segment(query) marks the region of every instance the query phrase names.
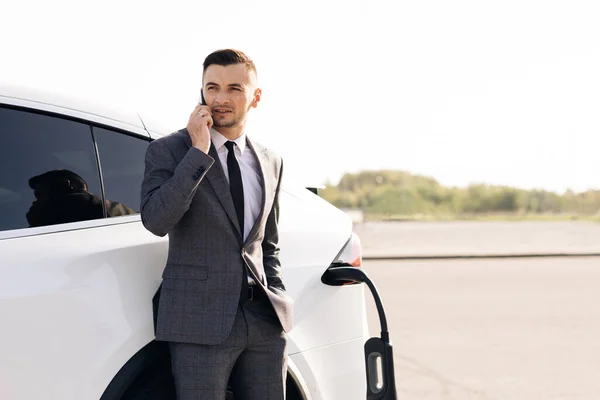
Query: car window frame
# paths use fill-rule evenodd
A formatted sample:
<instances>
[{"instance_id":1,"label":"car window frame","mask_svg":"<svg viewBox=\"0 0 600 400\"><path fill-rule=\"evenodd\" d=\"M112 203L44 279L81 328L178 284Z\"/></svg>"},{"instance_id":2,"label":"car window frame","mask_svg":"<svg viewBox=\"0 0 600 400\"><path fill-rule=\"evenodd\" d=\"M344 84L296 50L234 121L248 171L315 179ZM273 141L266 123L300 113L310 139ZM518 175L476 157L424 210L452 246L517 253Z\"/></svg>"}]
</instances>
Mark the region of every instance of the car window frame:
<instances>
[{"instance_id":1,"label":"car window frame","mask_svg":"<svg viewBox=\"0 0 600 400\"><path fill-rule=\"evenodd\" d=\"M87 125L92 133L91 138L99 171L99 175L102 199L105 199L104 186L101 167L99 160L98 147L93 134L94 127L106 129L122 134L135 137L150 143L152 138L148 131L144 129L97 115L85 113L80 111L27 100L0 96L0 107L57 118L73 121ZM4 240L57 233L132 223L141 222L140 213L116 217L108 217L104 211L104 218L37 227L15 229L0 231L0 240Z\"/></svg>"},{"instance_id":2,"label":"car window frame","mask_svg":"<svg viewBox=\"0 0 600 400\"><path fill-rule=\"evenodd\" d=\"M96 137L96 129L102 129L118 135L128 136L136 139L143 140L148 144L153 140L149 137L141 137L137 135L130 132L96 124L91 124L92 134L92 139L93 137L97 164L100 175L100 183L103 201L110 200L115 200L120 201L117 199L106 198L106 194L104 173L102 165L102 159ZM129 215L120 216L116 216L108 217L105 206L104 209L104 218L122 218ZM134 215L140 215L140 212L139 212ZM123 204L126 206L128 204Z\"/></svg>"}]
</instances>

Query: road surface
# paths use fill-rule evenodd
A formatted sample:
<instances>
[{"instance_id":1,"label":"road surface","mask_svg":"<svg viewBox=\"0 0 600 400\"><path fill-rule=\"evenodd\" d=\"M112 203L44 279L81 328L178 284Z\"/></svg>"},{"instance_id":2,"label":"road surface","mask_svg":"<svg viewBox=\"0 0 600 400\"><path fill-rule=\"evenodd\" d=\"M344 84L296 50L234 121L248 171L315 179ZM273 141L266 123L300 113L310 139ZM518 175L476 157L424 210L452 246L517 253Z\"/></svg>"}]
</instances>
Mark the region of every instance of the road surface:
<instances>
[{"instance_id":1,"label":"road surface","mask_svg":"<svg viewBox=\"0 0 600 400\"><path fill-rule=\"evenodd\" d=\"M600 222L556 222L552 221L536 222L529 221L517 222L458 222L369 222L361 224L355 224L354 229L361 239L364 256L417 255L423 256L440 255L456 255L557 253L600 253Z\"/></svg>"},{"instance_id":2,"label":"road surface","mask_svg":"<svg viewBox=\"0 0 600 400\"><path fill-rule=\"evenodd\" d=\"M394 348L398 395L400 400L571 400L597 400L600 396L600 257L492 260L416 261L366 261L363 268L375 282L383 298ZM379 326L374 305L369 296L368 308L371 336L379 336Z\"/></svg>"}]
</instances>

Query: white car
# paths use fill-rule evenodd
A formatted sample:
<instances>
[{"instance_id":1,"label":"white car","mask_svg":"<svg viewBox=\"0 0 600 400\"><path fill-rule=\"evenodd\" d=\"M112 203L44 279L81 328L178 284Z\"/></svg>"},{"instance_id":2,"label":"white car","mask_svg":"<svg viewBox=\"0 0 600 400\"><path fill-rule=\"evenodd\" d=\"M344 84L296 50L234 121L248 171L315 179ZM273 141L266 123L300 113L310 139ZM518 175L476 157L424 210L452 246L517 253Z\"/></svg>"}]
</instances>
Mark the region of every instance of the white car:
<instances>
[{"instance_id":1,"label":"white car","mask_svg":"<svg viewBox=\"0 0 600 400\"><path fill-rule=\"evenodd\" d=\"M146 231L140 220L140 186L144 170L144 156L149 140L171 132L159 131L134 111L111 108L75 98L14 86L0 86L0 400L175 400L166 344L154 341L152 302L166 261L168 237L160 238ZM368 338L364 285L328 286L321 279L327 268L342 261L360 268L361 250L348 216L306 188L287 181L282 186L280 224L280 244L285 283L295 302L295 327L289 334L288 400L340 400L365 399L367 391L364 346Z\"/></svg>"}]
</instances>

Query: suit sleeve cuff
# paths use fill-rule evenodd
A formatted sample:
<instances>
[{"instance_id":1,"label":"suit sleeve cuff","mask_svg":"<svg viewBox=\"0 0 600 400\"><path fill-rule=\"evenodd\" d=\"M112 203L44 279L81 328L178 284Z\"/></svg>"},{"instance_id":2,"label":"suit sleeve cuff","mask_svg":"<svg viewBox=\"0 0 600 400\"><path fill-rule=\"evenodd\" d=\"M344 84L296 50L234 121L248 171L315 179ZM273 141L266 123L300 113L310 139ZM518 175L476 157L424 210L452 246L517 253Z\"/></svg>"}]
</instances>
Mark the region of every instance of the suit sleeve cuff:
<instances>
[{"instance_id":1,"label":"suit sleeve cuff","mask_svg":"<svg viewBox=\"0 0 600 400\"><path fill-rule=\"evenodd\" d=\"M175 175L179 177L179 187L182 193L188 193L196 187L204 177L215 161L211 156L192 146L176 168Z\"/></svg>"}]
</instances>

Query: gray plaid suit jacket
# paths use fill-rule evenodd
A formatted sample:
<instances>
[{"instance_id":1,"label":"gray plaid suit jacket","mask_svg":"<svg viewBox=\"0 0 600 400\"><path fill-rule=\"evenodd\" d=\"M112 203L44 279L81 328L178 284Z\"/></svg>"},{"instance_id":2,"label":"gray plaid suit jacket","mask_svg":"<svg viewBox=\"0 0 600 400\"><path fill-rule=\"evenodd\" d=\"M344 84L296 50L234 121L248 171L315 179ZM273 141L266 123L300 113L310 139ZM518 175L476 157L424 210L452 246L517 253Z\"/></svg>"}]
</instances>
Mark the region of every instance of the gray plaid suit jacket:
<instances>
[{"instance_id":1,"label":"gray plaid suit jacket","mask_svg":"<svg viewBox=\"0 0 600 400\"><path fill-rule=\"evenodd\" d=\"M228 184L215 148L212 144L208 155L193 147L187 130L183 129L151 142L146 152L145 173L141 189L141 220L146 229L158 236L169 235L169 247L157 314L156 340L203 344L220 344L231 331L238 306L243 276L242 267L247 266L251 277L264 288L285 332L290 331L293 324L292 315L293 301L285 291L279 258L278 233L279 195L282 172L282 160L275 153L247 138L247 143L255 156L262 173L263 198L261 211L247 239L243 242Z\"/></svg>"}]
</instances>

